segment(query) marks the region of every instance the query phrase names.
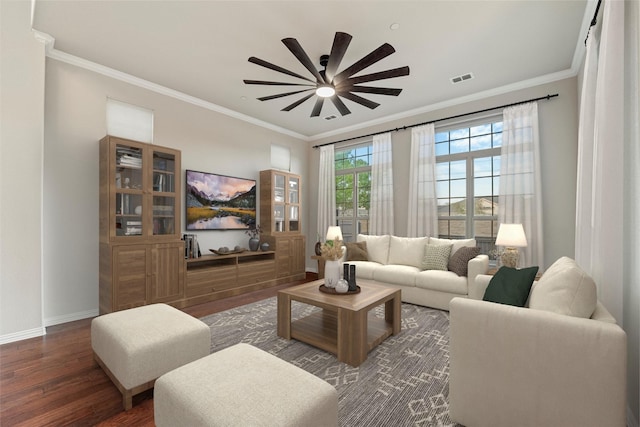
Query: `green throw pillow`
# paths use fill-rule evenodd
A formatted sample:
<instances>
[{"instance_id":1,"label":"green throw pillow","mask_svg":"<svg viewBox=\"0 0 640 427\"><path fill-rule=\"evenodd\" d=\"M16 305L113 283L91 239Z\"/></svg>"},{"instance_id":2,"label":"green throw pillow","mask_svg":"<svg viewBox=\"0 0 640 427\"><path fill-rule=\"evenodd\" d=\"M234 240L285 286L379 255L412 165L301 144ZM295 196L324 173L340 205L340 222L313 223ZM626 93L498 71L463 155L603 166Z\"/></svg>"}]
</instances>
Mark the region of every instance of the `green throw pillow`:
<instances>
[{"instance_id":1,"label":"green throw pillow","mask_svg":"<svg viewBox=\"0 0 640 427\"><path fill-rule=\"evenodd\" d=\"M532 285L539 268L538 266L518 269L502 266L495 274L490 281L483 298L484 301L488 301L522 307L526 304Z\"/></svg>"},{"instance_id":2,"label":"green throw pillow","mask_svg":"<svg viewBox=\"0 0 640 427\"><path fill-rule=\"evenodd\" d=\"M422 264L422 270L442 270L446 271L451 251L452 245L438 245L426 244Z\"/></svg>"}]
</instances>

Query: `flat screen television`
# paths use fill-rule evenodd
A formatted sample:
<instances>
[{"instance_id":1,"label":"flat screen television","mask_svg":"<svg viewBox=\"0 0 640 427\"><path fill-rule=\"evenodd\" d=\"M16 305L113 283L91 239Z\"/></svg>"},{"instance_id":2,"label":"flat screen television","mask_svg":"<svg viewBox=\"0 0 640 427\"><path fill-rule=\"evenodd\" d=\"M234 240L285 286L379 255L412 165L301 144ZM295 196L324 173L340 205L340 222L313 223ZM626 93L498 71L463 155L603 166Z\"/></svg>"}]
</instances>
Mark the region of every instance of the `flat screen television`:
<instances>
[{"instance_id":1,"label":"flat screen television","mask_svg":"<svg viewBox=\"0 0 640 427\"><path fill-rule=\"evenodd\" d=\"M218 230L241 229L254 229L256 225L256 180L190 170L186 170L186 189L185 193L186 219L186 230Z\"/></svg>"}]
</instances>

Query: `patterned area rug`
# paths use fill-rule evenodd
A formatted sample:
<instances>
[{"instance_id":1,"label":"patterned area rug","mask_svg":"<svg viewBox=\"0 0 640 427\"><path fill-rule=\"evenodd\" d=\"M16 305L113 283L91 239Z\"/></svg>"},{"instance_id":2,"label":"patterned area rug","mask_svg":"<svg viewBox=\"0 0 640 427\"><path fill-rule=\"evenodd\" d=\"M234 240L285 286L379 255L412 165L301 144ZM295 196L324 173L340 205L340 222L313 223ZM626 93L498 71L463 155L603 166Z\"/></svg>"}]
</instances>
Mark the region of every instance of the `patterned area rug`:
<instances>
[{"instance_id":1,"label":"patterned area rug","mask_svg":"<svg viewBox=\"0 0 640 427\"><path fill-rule=\"evenodd\" d=\"M402 308L402 330L400 334L388 338L369 353L366 361L357 368L338 362L334 355L295 340L285 340L277 336L277 310L276 297L204 317L200 319L212 327L212 353L241 342L251 344L295 365L325 380L337 389L339 398L339 421L341 426L454 426L448 416L448 404L449 354L448 350L449 312L403 303ZM299 303L292 302L292 320L309 314L318 308ZM384 317L383 305L374 309L377 316Z\"/></svg>"}]
</instances>

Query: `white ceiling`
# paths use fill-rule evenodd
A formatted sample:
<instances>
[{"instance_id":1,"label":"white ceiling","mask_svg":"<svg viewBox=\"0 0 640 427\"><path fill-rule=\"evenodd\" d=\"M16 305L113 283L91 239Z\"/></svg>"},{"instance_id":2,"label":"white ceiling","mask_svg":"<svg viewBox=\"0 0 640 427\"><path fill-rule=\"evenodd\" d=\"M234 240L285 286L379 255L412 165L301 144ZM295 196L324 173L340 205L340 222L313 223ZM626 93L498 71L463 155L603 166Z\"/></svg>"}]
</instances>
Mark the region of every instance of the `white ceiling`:
<instances>
[{"instance_id":1,"label":"white ceiling","mask_svg":"<svg viewBox=\"0 0 640 427\"><path fill-rule=\"evenodd\" d=\"M312 139L384 121L391 116L398 118L442 106L575 75L582 57L587 26L595 8L594 0L485 1L231 1L73 1L37 0L32 27L56 39L51 57L81 63L92 62L152 83L152 87L172 90L204 106L269 124L291 134ZM328 54L336 31L348 32L353 38L339 69L344 69L387 41L396 49L395 53L359 73L366 74L407 65L411 68L409 76L373 82L366 85L404 89L398 97L360 94L382 105L372 110L345 99L351 114L341 117L331 102L325 102L320 117L309 118L314 103L311 99L289 112L279 110L297 100L297 95L261 102L257 97L292 91L290 87L244 85L243 79L301 82L296 79L248 62L249 57L254 56L306 76L312 76L279 40L294 37L315 63L322 54ZM472 72L475 78L455 85L450 82L450 77ZM400 25L396 31L389 28L394 22ZM332 114L339 117L333 120L323 119Z\"/></svg>"}]
</instances>

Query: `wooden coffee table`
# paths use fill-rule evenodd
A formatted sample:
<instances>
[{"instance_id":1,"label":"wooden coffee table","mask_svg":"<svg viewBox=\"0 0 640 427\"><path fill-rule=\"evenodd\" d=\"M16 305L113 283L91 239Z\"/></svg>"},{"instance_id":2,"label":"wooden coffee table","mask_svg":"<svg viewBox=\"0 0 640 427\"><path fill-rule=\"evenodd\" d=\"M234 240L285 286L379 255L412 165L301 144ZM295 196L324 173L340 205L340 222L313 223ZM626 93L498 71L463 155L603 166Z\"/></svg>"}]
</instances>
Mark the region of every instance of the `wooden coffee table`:
<instances>
[{"instance_id":1,"label":"wooden coffee table","mask_svg":"<svg viewBox=\"0 0 640 427\"><path fill-rule=\"evenodd\" d=\"M398 334L401 329L401 290L374 284L365 280L357 280L362 292L356 294L338 295L323 293L318 289L325 281L319 280L298 286L287 288L278 292L278 311L277 326L278 336L287 339L293 338L337 355L338 360L353 366L358 366L366 360L368 352L390 336ZM295 301L323 308L309 316L291 321L291 301ZM377 318L371 310L383 303L385 307L385 319Z\"/></svg>"}]
</instances>

